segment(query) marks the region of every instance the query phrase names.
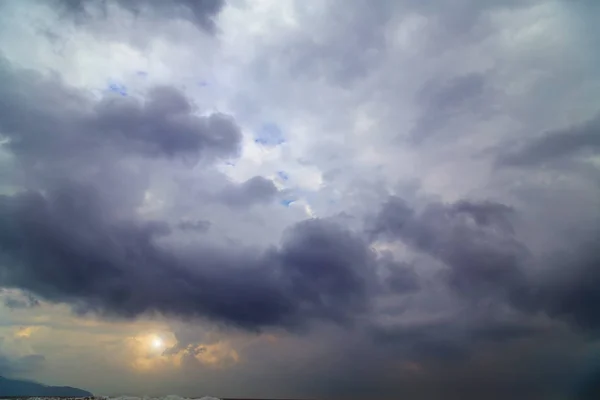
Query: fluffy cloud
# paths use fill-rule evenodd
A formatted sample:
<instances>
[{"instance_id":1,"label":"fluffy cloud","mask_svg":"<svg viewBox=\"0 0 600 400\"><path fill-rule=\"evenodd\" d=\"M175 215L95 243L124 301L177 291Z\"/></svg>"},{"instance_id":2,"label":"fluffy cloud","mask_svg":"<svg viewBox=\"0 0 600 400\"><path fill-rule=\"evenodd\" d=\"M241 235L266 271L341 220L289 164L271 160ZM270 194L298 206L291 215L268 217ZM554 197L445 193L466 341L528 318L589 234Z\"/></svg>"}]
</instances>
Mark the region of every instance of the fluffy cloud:
<instances>
[{"instance_id":1,"label":"fluffy cloud","mask_svg":"<svg viewBox=\"0 0 600 400\"><path fill-rule=\"evenodd\" d=\"M280 249L258 251L240 248L186 248L160 243L160 238L171 233L166 221L144 220L128 205L139 206L140 196L137 192L138 205L122 198L110 199L115 186L128 172L118 161L135 155L144 158L164 157L171 159L179 153L192 153L209 163L216 157L236 154L242 134L230 118L218 114L202 117L193 115L191 105L181 93L170 87L153 88L142 101L109 97L96 101L85 98L85 94L40 76L6 66L4 73L12 84L5 88L1 124L8 140L5 146L17 159L25 180L36 187L10 195L2 195L1 204L3 264L2 279L5 285L28 290L50 300L71 303L80 312L97 311L111 315L131 317L150 311L185 316L204 316L251 328L273 325L297 325L310 316L344 320L350 311L365 304L365 280L375 262L367 243L326 221L310 221L291 227ZM219 196L225 204L237 207L271 200L277 192L273 182L261 177L255 177L238 185L228 182ZM186 230L198 226L180 222L178 226Z\"/></svg>"}]
</instances>

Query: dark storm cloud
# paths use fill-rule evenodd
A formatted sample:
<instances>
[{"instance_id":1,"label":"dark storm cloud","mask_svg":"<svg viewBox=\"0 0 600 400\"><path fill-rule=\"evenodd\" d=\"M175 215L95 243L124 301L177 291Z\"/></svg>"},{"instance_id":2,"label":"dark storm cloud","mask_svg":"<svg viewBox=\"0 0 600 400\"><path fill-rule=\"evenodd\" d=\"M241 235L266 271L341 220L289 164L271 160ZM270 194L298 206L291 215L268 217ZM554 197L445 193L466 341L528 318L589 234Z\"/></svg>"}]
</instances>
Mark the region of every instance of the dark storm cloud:
<instances>
[{"instance_id":1,"label":"dark storm cloud","mask_svg":"<svg viewBox=\"0 0 600 400\"><path fill-rule=\"evenodd\" d=\"M588 243L581 245L575 245L568 254L558 254L553 266L555 272L544 277L536 288L535 296L528 298L527 306L545 310L551 315L562 318L597 335L600 334L600 311L597 306L600 299L600 294L597 289L600 284L600 251L597 245L600 236L600 232L596 232L595 237L591 237Z\"/></svg>"},{"instance_id":2,"label":"dark storm cloud","mask_svg":"<svg viewBox=\"0 0 600 400\"><path fill-rule=\"evenodd\" d=\"M70 184L47 194L27 193L0 197L0 281L4 287L22 288L50 301L71 303L79 311L94 311L116 316L131 317L150 312L158 312L170 315L207 317L248 328L258 328L271 325L297 326L314 317L341 321L350 319L353 313L366 308L369 267L376 261L365 242L333 224L318 220L306 222L291 228L280 248L261 253L229 249L198 249L177 253L157 243L157 238L165 233L160 224L118 220L98 200L98 196L88 188Z\"/></svg>"},{"instance_id":3,"label":"dark storm cloud","mask_svg":"<svg viewBox=\"0 0 600 400\"><path fill-rule=\"evenodd\" d=\"M28 293L24 294L17 295L9 294L3 296L4 300L4 304L7 308L12 309L24 309L36 307L40 305L39 301L35 297ZM0 288L0 294L3 292Z\"/></svg>"},{"instance_id":4,"label":"dark storm cloud","mask_svg":"<svg viewBox=\"0 0 600 400\"><path fill-rule=\"evenodd\" d=\"M193 107L181 92L171 87L158 87L151 90L145 101L108 95L96 104L86 93L69 88L57 78L46 78L37 73L15 68L6 61L0 59L0 76L5 83L0 89L0 130L10 141L7 146L18 156L35 158L38 162L46 160L89 158L92 152L98 154L108 149L114 152L130 152L171 157L180 154L200 155L204 157L235 155L239 149L241 133L231 118L221 114L212 114L206 117L200 117L193 114Z\"/></svg>"},{"instance_id":5,"label":"dark storm cloud","mask_svg":"<svg viewBox=\"0 0 600 400\"><path fill-rule=\"evenodd\" d=\"M512 210L505 205L494 203L475 203L464 201L452 204L430 204L421 212L414 211L400 198L391 198L383 207L371 229L374 234L394 239L399 239L421 251L441 260L449 267L449 283L458 291L466 295L486 295L517 283L522 279L522 273L528 254L526 249L515 237L509 221Z\"/></svg>"},{"instance_id":6,"label":"dark storm cloud","mask_svg":"<svg viewBox=\"0 0 600 400\"><path fill-rule=\"evenodd\" d=\"M218 196L218 198L227 204L233 207L249 206L250 205L260 203L266 203L274 199L278 191L273 182L265 178L258 176L256 176L238 185L231 185L223 190Z\"/></svg>"},{"instance_id":7,"label":"dark storm cloud","mask_svg":"<svg viewBox=\"0 0 600 400\"><path fill-rule=\"evenodd\" d=\"M381 269L385 271L385 285L392 293L411 293L417 291L420 287L420 280L413 266L405 262L395 260L391 254L382 253L380 257L379 262Z\"/></svg>"},{"instance_id":8,"label":"dark storm cloud","mask_svg":"<svg viewBox=\"0 0 600 400\"><path fill-rule=\"evenodd\" d=\"M103 10L106 17L106 7L107 3L113 3L137 15L143 12L149 12L157 16L167 18L183 18L188 19L194 23L199 27L213 34L216 28L214 20L225 4L225 0L120 0L96 2L92 0L53 0L53 2L58 4L65 11L72 14L77 17L89 17L88 9L100 6Z\"/></svg>"},{"instance_id":9,"label":"dark storm cloud","mask_svg":"<svg viewBox=\"0 0 600 400\"><path fill-rule=\"evenodd\" d=\"M140 145L140 151L157 152L172 156L178 153L189 152L210 152L216 156L235 155L238 149L241 138L241 134L232 119L222 114L212 114L207 117L198 117L192 114L192 106L181 92L171 87L157 87L150 91L148 98L143 105L138 101L116 97L105 99L96 106L96 112L90 122L90 128L96 127L107 136L112 136L116 139L124 138Z\"/></svg>"},{"instance_id":10,"label":"dark storm cloud","mask_svg":"<svg viewBox=\"0 0 600 400\"><path fill-rule=\"evenodd\" d=\"M194 107L179 90L169 87L156 87L150 90L145 98L139 99L108 94L98 100L85 91L73 89L54 76L48 76L15 67L5 60L0 60L0 75L5 83L0 89L0 133L8 140L3 147L14 155L14 163L4 172L5 184L50 190L64 181L84 182L97 188L98 195L117 209L138 207L143 200L152 166L150 162L157 159L182 161L188 165L201 161L205 163L221 157L235 156L239 151L241 136L239 129L231 117L222 114L196 115Z\"/></svg>"},{"instance_id":11,"label":"dark storm cloud","mask_svg":"<svg viewBox=\"0 0 600 400\"><path fill-rule=\"evenodd\" d=\"M352 311L357 312L365 309L368 295L372 286L376 284L374 274L376 260L366 241L333 222L317 220L308 220L298 224L283 237L283 244L277 258L284 267L289 280L288 289L307 306L314 307L314 302L317 306L317 312L324 312L329 317L334 319L350 317Z\"/></svg>"},{"instance_id":12,"label":"dark storm cloud","mask_svg":"<svg viewBox=\"0 0 600 400\"><path fill-rule=\"evenodd\" d=\"M600 327L600 314L596 305L600 299L596 288L600 283L600 253L593 244L599 236L597 232L581 243L569 244L569 250L558 251L548 259L535 259L515 234L515 230L511 221L517 211L510 207L499 203L461 201L451 204L434 204L427 206L421 211L415 211L400 198L391 198L383 207L376 219L372 222L371 233L376 236L403 242L442 261L448 268L444 273L446 283L461 296L474 299L487 298L493 302L494 307L508 306L527 314L543 313L567 321L574 328L597 334ZM488 331L491 336L518 333L519 327L499 328L479 327L479 333Z\"/></svg>"},{"instance_id":13,"label":"dark storm cloud","mask_svg":"<svg viewBox=\"0 0 600 400\"><path fill-rule=\"evenodd\" d=\"M554 162L566 158L579 156L594 155L600 153L600 116L598 116L585 123L548 133L530 142L525 144L523 148L513 153L502 156L499 160L499 165L512 166L532 167Z\"/></svg>"},{"instance_id":14,"label":"dark storm cloud","mask_svg":"<svg viewBox=\"0 0 600 400\"><path fill-rule=\"evenodd\" d=\"M600 314L596 305L600 299L596 288L600 283L600 254L596 244L600 237L597 226L597 213L589 213L587 221L579 221L578 224L586 230L584 236L565 237L559 245L560 250L549 250L550 256L543 261L543 272L534 276L528 290L515 298L519 306L531 312L541 310L554 317L561 318L596 335L600 332ZM547 178L555 178L559 175L571 176L573 180L586 176L585 172L590 171L591 181L587 182L594 196L597 188L597 168L582 169L582 164L576 164L587 156L596 156L600 150L600 118L596 116L590 120L580 124L549 132L527 143L517 151L507 152L498 158L497 165L501 167L510 167L517 171L535 171L546 174ZM565 211L572 207L563 200ZM544 198L540 196L540 206L544 205ZM537 167L551 167L541 169Z\"/></svg>"},{"instance_id":15,"label":"dark storm cloud","mask_svg":"<svg viewBox=\"0 0 600 400\"><path fill-rule=\"evenodd\" d=\"M553 398L573 366L585 339L596 339L600 328L598 232L586 235L589 245L572 236L567 222L553 233L564 241L539 240L541 249L529 246L539 238L523 228L540 227L555 215L568 215L575 207L568 199L551 210L528 183L532 169L510 168L518 183L534 194L525 202L541 211L534 216L522 203L465 200L449 203L409 204L396 197L386 200L388 190L373 190L378 174L368 175L371 185L355 180L351 191L371 193L357 208L382 208L366 232L354 232L329 220L315 219L291 225L278 244L263 250L209 242L218 230L236 231L238 225L222 226L199 204L208 198L225 204L236 218L259 203L265 207L278 196L273 182L258 176L238 185L201 174L216 158L237 155L241 134L232 119L217 113L203 118L181 92L171 87L157 87L142 99L106 95L100 102L58 81L14 69L5 63L0 72L5 83L0 89L0 131L11 140L3 146L14 160L14 170L0 172L9 190L0 187L0 286L22 289L51 302L70 304L75 311L125 319L156 313L188 319L200 317L251 330L269 327L301 328L313 321L338 321L330 350L324 350L328 338L318 329L302 343L299 353L316 344L320 353L298 363L290 357L281 361L293 384L332 395L392 398ZM388 108L415 122L414 138L427 138L431 148L410 155L424 192L441 189L440 198L468 192L514 199L487 174L479 183L461 163L474 152L468 131L495 111L497 81L512 87L521 87L521 52L534 55L542 72L545 58L530 46L538 30L545 33L546 19L531 32L530 23L544 13L553 14L552 26L561 17L546 7L512 15L512 10L543 2L538 0L478 1L327 1L325 17L310 14L287 32L281 45L267 32L268 53L257 47L260 83L248 78L238 90L243 93L249 80L261 90L246 95L277 114L269 92L275 87L299 101L303 88L274 80L281 65L316 85L307 87L313 105L316 92L330 112L313 114L327 126L332 115L346 115L333 100L329 109L326 84L344 85L344 109L354 109L349 99L357 93L376 108ZM501 159L508 166L535 166L597 152L596 121L548 134ZM139 16L188 18L211 32L221 2L117 0L113 3ZM171 178L169 168L190 155L204 162L185 183ZM215 336L177 335L177 348L192 357L201 344L222 338L221 332ZM268 346L251 361L257 375L273 370L273 352L286 347ZM598 365L590 365L576 392L596 399ZM415 30L397 58L387 52L393 45L396 24ZM399 129L378 113L370 116L380 124L365 141L377 155L378 131ZM168 211L137 212L147 188L151 199L165 200ZM102 19L85 11L100 3L62 0L77 16ZM402 241L397 255L370 250L374 240ZM389 93L407 93L407 104L416 100L417 115L397 104ZM183 193L204 193L190 197L192 205L181 214L182 203L170 199ZM529 119L525 111L516 116L501 116L501 122L514 120L528 129ZM438 141L442 130L461 142L458 146L445 140L450 158ZM540 102L533 93L511 98L519 109L527 101ZM391 171L389 186L403 173L394 161L384 166ZM302 379L289 372L302 363L309 372ZM430 166L450 166L432 179ZM300 104L281 102L281 109L301 110ZM398 85L397 76L408 76L415 84ZM493 125L490 136L505 134L503 127ZM336 148L331 154L344 154L358 165L363 162ZM246 367L240 367L226 377L236 380ZM490 33L501 28L502 47ZM585 209L568 222L579 226ZM498 50L498 57L479 56L483 51ZM484 65L498 75L472 71ZM295 2L295 9L302 15L306 2ZM150 175L159 183L147 185ZM337 166L342 177L350 172ZM198 186L179 191L186 184ZM345 329L354 322L358 329Z\"/></svg>"},{"instance_id":16,"label":"dark storm cloud","mask_svg":"<svg viewBox=\"0 0 600 400\"><path fill-rule=\"evenodd\" d=\"M172 232L167 222L142 220L137 213L144 187L144 180L135 179L128 166L142 157L169 160L178 153L197 152L206 163L215 157L236 154L240 139L239 130L231 119L219 114L201 118L193 115L193 107L181 93L170 87L154 88L144 101L114 96L96 101L54 79L14 68L4 61L0 72L6 83L0 90L0 130L9 140L5 147L15 158L15 169L10 176L30 189L0 197L0 284L5 287L20 288L49 301L69 303L79 312L95 312L127 318L154 312L170 315L206 317L251 329L274 325L301 326L313 318L345 322L367 307L369 287L376 260L367 242L331 222L317 220L291 226L279 247L264 251L198 245L192 248L169 245L164 241ZM238 186L229 183L221 201L236 206L271 200L277 191L272 182L256 176ZM204 228L204 223L183 223L176 227L183 231Z\"/></svg>"}]
</instances>

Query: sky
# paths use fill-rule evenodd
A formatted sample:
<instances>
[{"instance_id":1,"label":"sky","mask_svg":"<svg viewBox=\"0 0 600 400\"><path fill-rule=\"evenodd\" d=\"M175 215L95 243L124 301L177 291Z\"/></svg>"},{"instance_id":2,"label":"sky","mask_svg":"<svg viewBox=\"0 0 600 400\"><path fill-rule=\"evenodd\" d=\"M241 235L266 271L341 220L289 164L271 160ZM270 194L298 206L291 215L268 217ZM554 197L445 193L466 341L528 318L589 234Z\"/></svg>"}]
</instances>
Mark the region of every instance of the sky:
<instances>
[{"instance_id":1,"label":"sky","mask_svg":"<svg viewBox=\"0 0 600 400\"><path fill-rule=\"evenodd\" d=\"M0 375L84 388L98 394L347 399L596 399L600 394L600 103L599 1L591 0L5 0L0 3Z\"/></svg>"}]
</instances>

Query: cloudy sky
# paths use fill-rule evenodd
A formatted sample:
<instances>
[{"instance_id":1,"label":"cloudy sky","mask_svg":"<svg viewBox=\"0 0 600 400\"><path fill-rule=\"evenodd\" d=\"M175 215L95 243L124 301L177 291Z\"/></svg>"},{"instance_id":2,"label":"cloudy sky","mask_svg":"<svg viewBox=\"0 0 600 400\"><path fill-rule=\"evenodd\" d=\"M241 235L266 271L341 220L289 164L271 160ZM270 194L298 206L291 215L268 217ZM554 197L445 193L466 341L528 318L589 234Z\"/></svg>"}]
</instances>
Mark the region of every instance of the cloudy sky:
<instances>
[{"instance_id":1,"label":"cloudy sky","mask_svg":"<svg viewBox=\"0 0 600 400\"><path fill-rule=\"evenodd\" d=\"M274 397L457 399L598 399L600 377L600 100L599 1L585 0L3 0L0 9L0 375L84 388L99 394Z\"/></svg>"}]
</instances>

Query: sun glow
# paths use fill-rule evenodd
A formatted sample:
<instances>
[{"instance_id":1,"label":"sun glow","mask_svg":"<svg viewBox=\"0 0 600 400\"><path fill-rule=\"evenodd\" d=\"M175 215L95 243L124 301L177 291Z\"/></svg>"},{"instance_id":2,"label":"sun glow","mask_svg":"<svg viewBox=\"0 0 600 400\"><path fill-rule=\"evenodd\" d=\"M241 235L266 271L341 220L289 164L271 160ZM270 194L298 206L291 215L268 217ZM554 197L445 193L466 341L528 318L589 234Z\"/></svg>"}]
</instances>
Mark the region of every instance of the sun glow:
<instances>
[{"instance_id":1,"label":"sun glow","mask_svg":"<svg viewBox=\"0 0 600 400\"><path fill-rule=\"evenodd\" d=\"M163 348L164 344L163 340L159 337L154 337L152 340L151 344L152 348L158 350Z\"/></svg>"}]
</instances>

